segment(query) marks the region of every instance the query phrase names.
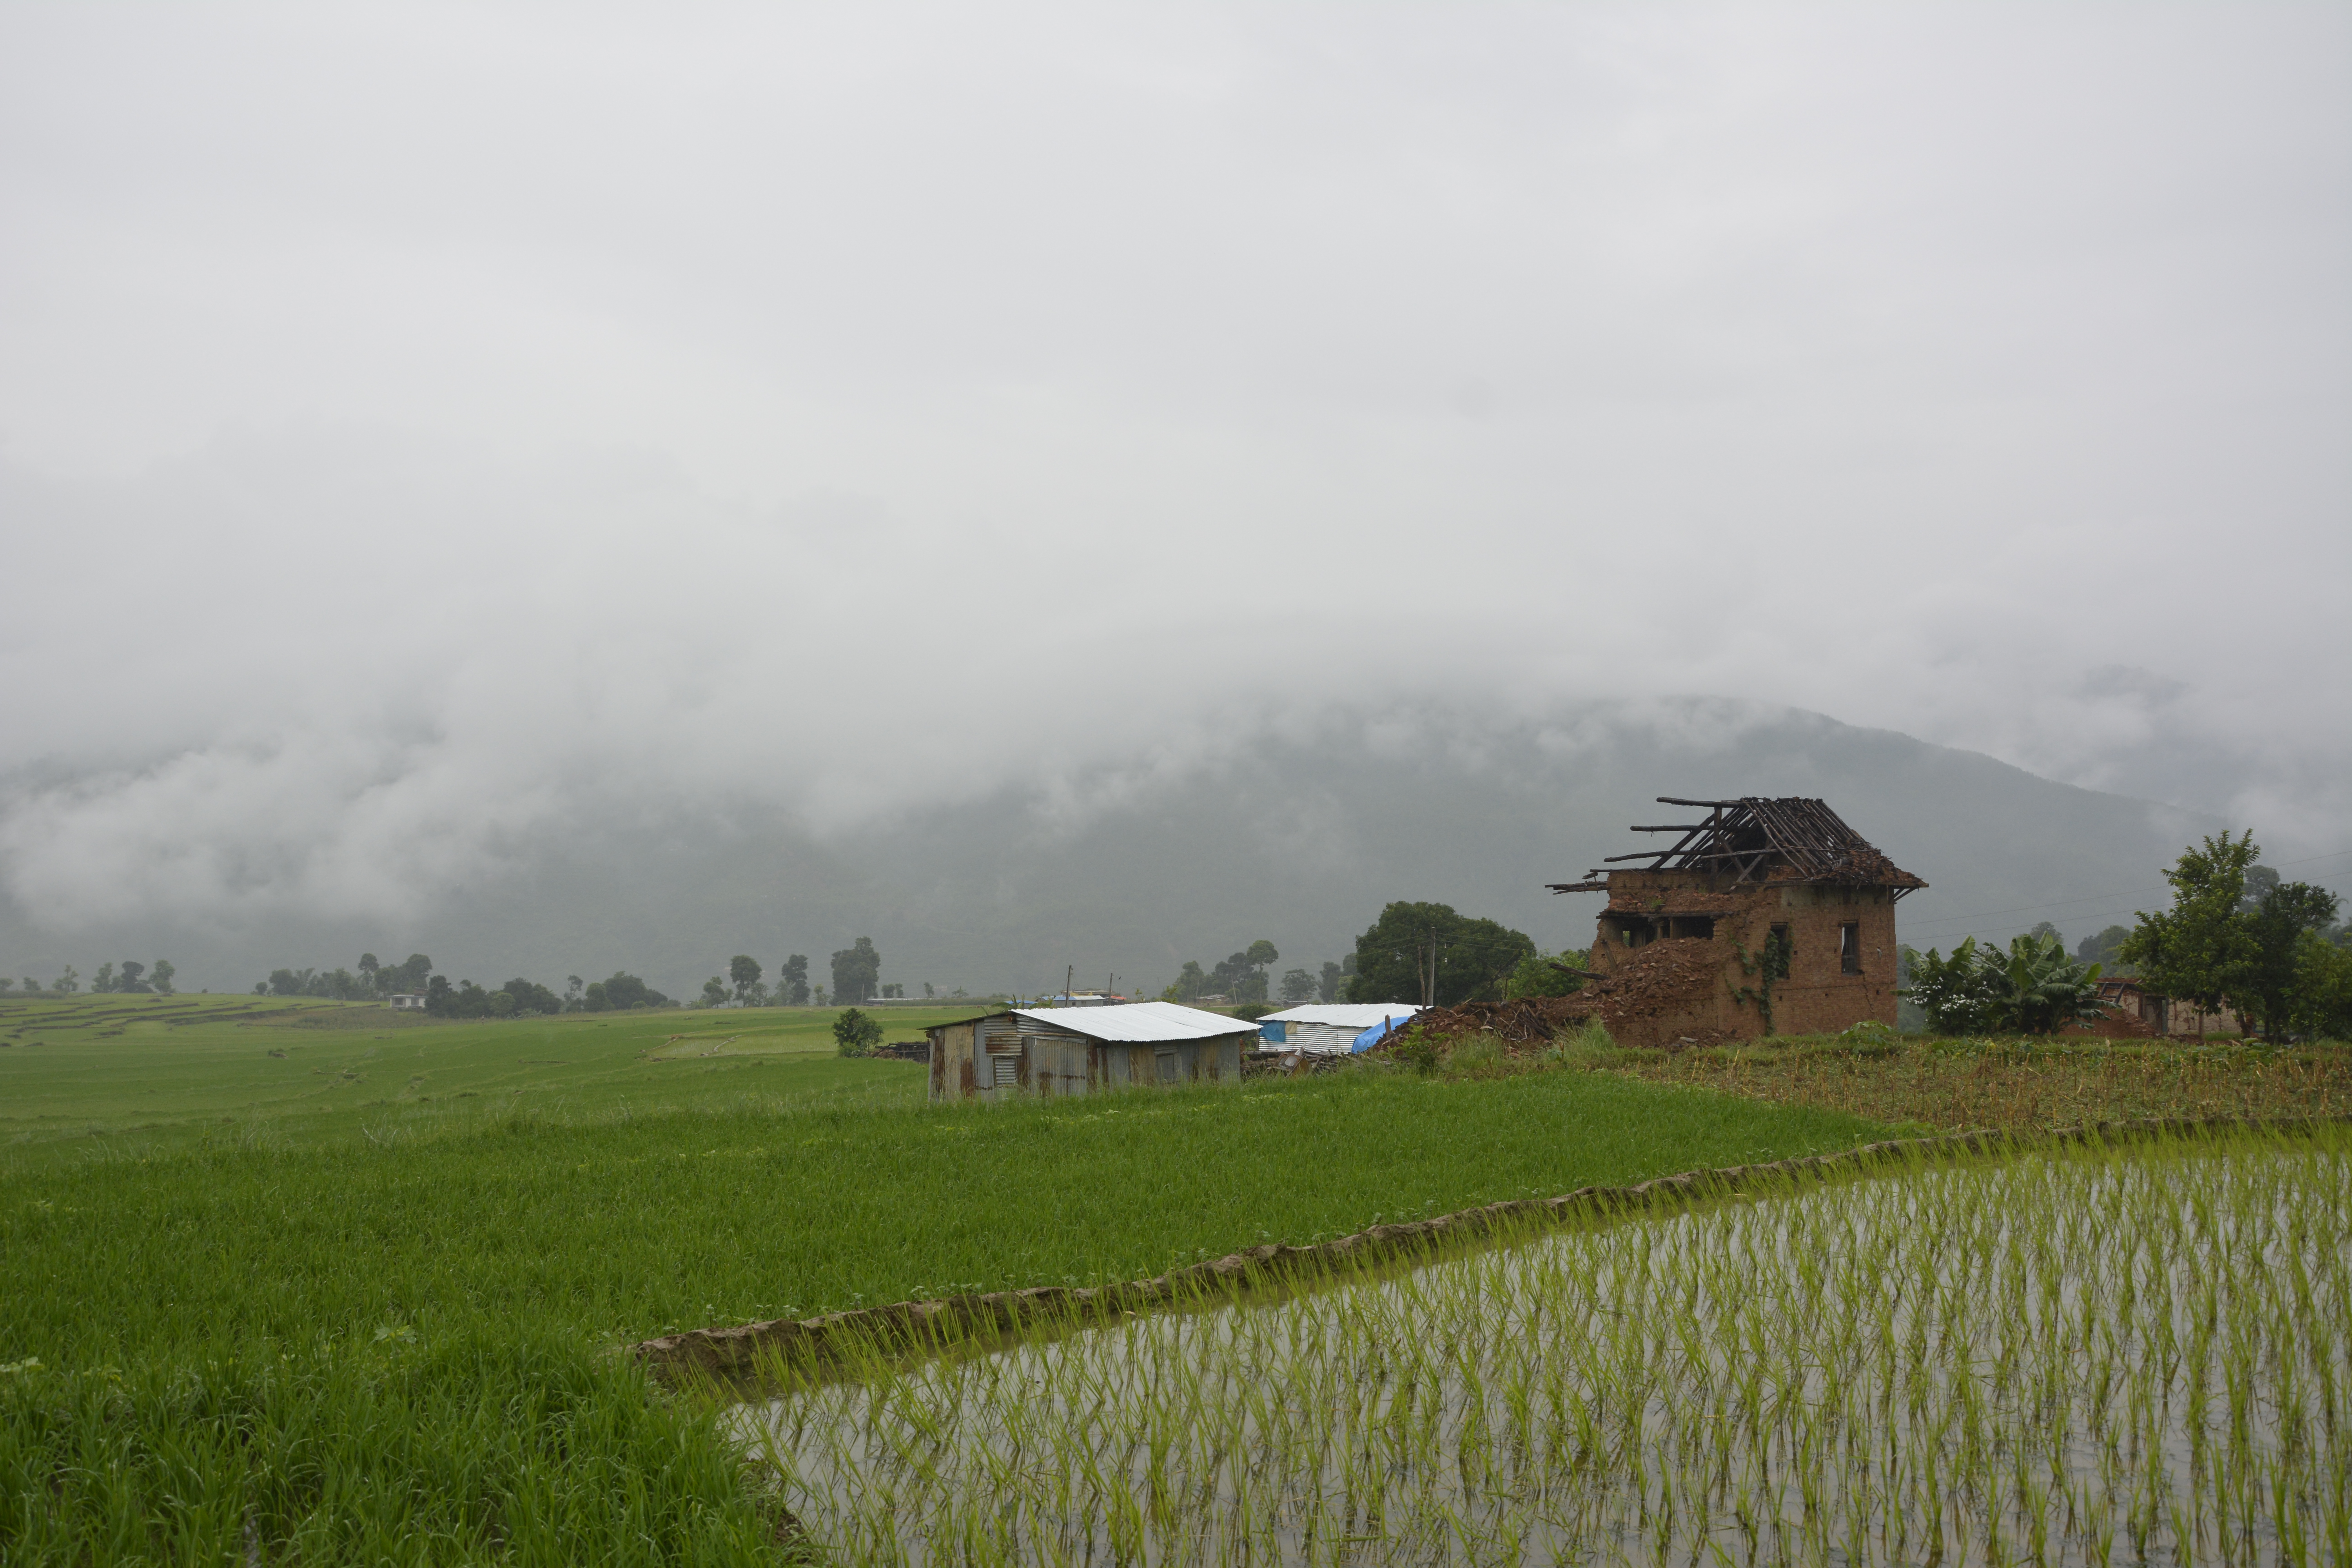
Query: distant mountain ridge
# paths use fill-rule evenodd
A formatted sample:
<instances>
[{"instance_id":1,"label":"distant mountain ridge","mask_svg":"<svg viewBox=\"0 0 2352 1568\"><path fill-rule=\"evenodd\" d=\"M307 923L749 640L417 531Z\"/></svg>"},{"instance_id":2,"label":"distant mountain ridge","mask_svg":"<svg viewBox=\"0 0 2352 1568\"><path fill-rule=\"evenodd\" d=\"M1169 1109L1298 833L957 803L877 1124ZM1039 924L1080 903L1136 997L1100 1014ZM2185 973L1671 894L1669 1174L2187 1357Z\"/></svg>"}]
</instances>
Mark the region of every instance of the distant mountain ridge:
<instances>
[{"instance_id":1,"label":"distant mountain ridge","mask_svg":"<svg viewBox=\"0 0 2352 1568\"><path fill-rule=\"evenodd\" d=\"M1589 942L1598 895L1552 896L1544 887L1642 845L1628 825L1659 819L1654 796L1818 795L1898 864L1931 884L1901 906L1904 940L1946 945L1968 931L2002 936L2049 914L2072 939L2127 915L2133 901L2088 898L2153 888L2137 907L2160 902L2160 870L2216 818L2049 781L1988 757L1792 710L1697 699L1662 704L1584 704L1531 717L1433 708L1336 712L1309 730L1240 736L1216 756L1153 773L1126 769L912 813L856 833L816 838L773 809L688 813L524 847L511 875L456 894L415 930L289 919L239 932L164 928L58 935L33 930L20 910L0 921L0 964L14 973L60 952L89 971L99 958L171 956L191 984L241 988L276 964L349 965L364 947L390 961L421 948L447 973L489 982L518 974L548 984L627 968L673 994L692 994L738 951L769 964L803 952L821 980L831 951L868 934L882 951L886 981L972 990L1058 988L1065 973L1155 991L1190 957L1209 963L1263 936L1282 950L1281 969L1340 956L1391 899L1434 900L1524 929L1547 949Z\"/></svg>"}]
</instances>

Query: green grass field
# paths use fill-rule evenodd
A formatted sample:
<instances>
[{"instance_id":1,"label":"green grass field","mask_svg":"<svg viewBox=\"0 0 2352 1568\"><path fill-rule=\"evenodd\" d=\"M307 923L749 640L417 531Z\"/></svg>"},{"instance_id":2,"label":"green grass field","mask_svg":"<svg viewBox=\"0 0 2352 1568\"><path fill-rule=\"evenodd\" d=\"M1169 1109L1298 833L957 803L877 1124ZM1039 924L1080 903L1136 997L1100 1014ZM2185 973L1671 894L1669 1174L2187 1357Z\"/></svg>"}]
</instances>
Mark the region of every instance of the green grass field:
<instances>
[{"instance_id":1,"label":"green grass field","mask_svg":"<svg viewBox=\"0 0 2352 1568\"><path fill-rule=\"evenodd\" d=\"M522 1106L556 1114L590 1116L634 1108L732 1107L768 1085L767 1069L791 1063L790 1094L857 1098L903 1088L906 1065L840 1060L835 1054L832 1009L664 1010L490 1022L447 1022L376 1006L254 997L102 997L44 1001L0 998L0 1145L100 1137L160 1149L230 1135L308 1142L394 1130L420 1132ZM977 1008L880 1010L887 1039L919 1039L925 1026L973 1014Z\"/></svg>"},{"instance_id":2,"label":"green grass field","mask_svg":"<svg viewBox=\"0 0 2352 1568\"><path fill-rule=\"evenodd\" d=\"M0 1531L11 1563L773 1561L777 1526L711 1408L661 1394L613 1346L670 1330L961 1290L1129 1278L1264 1240L1307 1241L1389 1218L1680 1170L1848 1147L1883 1131L1853 1117L1570 1071L1470 1082L1372 1073L1013 1106L927 1106L919 1066L830 1056L829 1013L670 1013L447 1026L208 998L177 1024L163 1004L17 1004L0 1016ZM892 1038L939 1016L891 1011Z\"/></svg>"}]
</instances>

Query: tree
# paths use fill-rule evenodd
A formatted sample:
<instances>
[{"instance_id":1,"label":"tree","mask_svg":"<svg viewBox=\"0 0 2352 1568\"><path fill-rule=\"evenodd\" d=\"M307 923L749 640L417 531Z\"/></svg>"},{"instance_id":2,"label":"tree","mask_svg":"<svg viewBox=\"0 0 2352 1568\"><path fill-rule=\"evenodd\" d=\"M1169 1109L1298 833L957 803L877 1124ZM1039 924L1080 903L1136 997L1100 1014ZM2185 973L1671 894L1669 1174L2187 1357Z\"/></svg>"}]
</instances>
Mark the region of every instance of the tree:
<instances>
[{"instance_id":1,"label":"tree","mask_svg":"<svg viewBox=\"0 0 2352 1568\"><path fill-rule=\"evenodd\" d=\"M158 959L153 965L151 976L151 984L157 994L164 995L173 994L173 978L176 973L175 967L167 960Z\"/></svg>"},{"instance_id":2,"label":"tree","mask_svg":"<svg viewBox=\"0 0 2352 1568\"><path fill-rule=\"evenodd\" d=\"M1196 961L1186 960L1178 978L1163 990L1160 1000L1172 1002L1188 1003L1210 993L1209 977Z\"/></svg>"},{"instance_id":3,"label":"tree","mask_svg":"<svg viewBox=\"0 0 2352 1568\"><path fill-rule=\"evenodd\" d=\"M602 983L607 1010L627 1010L642 1007L657 1007L670 1005L670 999L652 988L640 978L620 971Z\"/></svg>"},{"instance_id":4,"label":"tree","mask_svg":"<svg viewBox=\"0 0 2352 1568\"><path fill-rule=\"evenodd\" d=\"M2007 951L1966 937L1948 959L1934 950L1910 956L1910 980L1903 993L1923 1008L1929 1030L1945 1035L2047 1034L2078 1021L2093 1021L2105 1014L2097 997L2099 965L2084 965L2066 955L2062 938L2054 931L2046 934L2025 933L2012 939Z\"/></svg>"},{"instance_id":5,"label":"tree","mask_svg":"<svg viewBox=\"0 0 2352 1568\"><path fill-rule=\"evenodd\" d=\"M2306 931L2298 941L2296 981L2290 1023L2297 1033L2321 1038L2352 1041L2352 950L2316 932Z\"/></svg>"},{"instance_id":6,"label":"tree","mask_svg":"<svg viewBox=\"0 0 2352 1568\"><path fill-rule=\"evenodd\" d=\"M567 984L563 998L563 1009L568 1011L584 1009L584 986L582 977L576 974L566 976Z\"/></svg>"},{"instance_id":7,"label":"tree","mask_svg":"<svg viewBox=\"0 0 2352 1568\"><path fill-rule=\"evenodd\" d=\"M376 955L370 952L363 952L359 957L357 967L372 993L381 993L380 978L382 966Z\"/></svg>"},{"instance_id":8,"label":"tree","mask_svg":"<svg viewBox=\"0 0 2352 1568\"><path fill-rule=\"evenodd\" d=\"M793 1006L803 1006L809 1005L808 957L795 953L789 956L780 967L777 986L780 999Z\"/></svg>"},{"instance_id":9,"label":"tree","mask_svg":"<svg viewBox=\"0 0 2352 1568\"><path fill-rule=\"evenodd\" d=\"M727 986L719 975L713 975L704 983L701 994L697 1005L707 1008L723 1007L730 999Z\"/></svg>"},{"instance_id":10,"label":"tree","mask_svg":"<svg viewBox=\"0 0 2352 1568\"><path fill-rule=\"evenodd\" d=\"M764 988L760 987L763 967L749 955L738 954L730 960L729 977L731 982L733 999L740 1005L751 1005L754 988L761 988L761 998L764 1001Z\"/></svg>"},{"instance_id":11,"label":"tree","mask_svg":"<svg viewBox=\"0 0 2352 1568\"><path fill-rule=\"evenodd\" d=\"M883 1030L879 1023L852 1005L836 1017L832 1026L839 1054L844 1057L860 1057L867 1055L881 1040Z\"/></svg>"},{"instance_id":12,"label":"tree","mask_svg":"<svg viewBox=\"0 0 2352 1568\"><path fill-rule=\"evenodd\" d=\"M1499 997L1504 979L1537 949L1529 937L1490 920L1462 916L1446 904L1402 902L1387 904L1378 921L1357 940L1354 975L1347 989L1352 1002L1413 1002L1424 1005L1450 1005L1465 1001Z\"/></svg>"},{"instance_id":13,"label":"tree","mask_svg":"<svg viewBox=\"0 0 2352 1568\"><path fill-rule=\"evenodd\" d=\"M583 1010L590 1012L602 1012L609 1009L610 1004L604 984L601 981L587 984L584 988L582 1000Z\"/></svg>"},{"instance_id":14,"label":"tree","mask_svg":"<svg viewBox=\"0 0 2352 1568\"><path fill-rule=\"evenodd\" d=\"M2210 1012L2226 1005L2269 1037L2308 1027L2303 1020L2326 1016L2332 969L2313 952L2308 938L2325 943L2340 903L2336 895L2308 883L2283 881L2274 868L2254 865L2261 852L2247 832L2233 838L2228 832L2185 850L2168 878L2175 895L2172 910L2140 914L2121 952L2150 989Z\"/></svg>"},{"instance_id":15,"label":"tree","mask_svg":"<svg viewBox=\"0 0 2352 1568\"><path fill-rule=\"evenodd\" d=\"M1554 957L1538 951L1522 959L1505 981L1504 994L1508 999L1564 996L1574 993L1582 987L1586 954L1570 949Z\"/></svg>"},{"instance_id":16,"label":"tree","mask_svg":"<svg viewBox=\"0 0 2352 1568\"><path fill-rule=\"evenodd\" d=\"M142 978L146 972L146 966L139 962L126 960L121 963L116 986L117 994L152 994L151 988Z\"/></svg>"},{"instance_id":17,"label":"tree","mask_svg":"<svg viewBox=\"0 0 2352 1568\"><path fill-rule=\"evenodd\" d=\"M2130 928L2120 925L2111 925L2094 936L2086 937L2075 947L2075 958L2086 964L2095 963L2101 965L2104 973L2110 975L2130 972L2120 957L2121 945L2130 933Z\"/></svg>"},{"instance_id":18,"label":"tree","mask_svg":"<svg viewBox=\"0 0 2352 1568\"><path fill-rule=\"evenodd\" d=\"M553 1015L563 1011L563 1003L551 989L521 978L515 978L503 983L499 991L510 997L516 1016Z\"/></svg>"},{"instance_id":19,"label":"tree","mask_svg":"<svg viewBox=\"0 0 2352 1568\"><path fill-rule=\"evenodd\" d=\"M869 937L856 937L851 947L835 952L831 959L833 982L832 992L836 1004L854 1005L874 999L878 985L879 955Z\"/></svg>"},{"instance_id":20,"label":"tree","mask_svg":"<svg viewBox=\"0 0 2352 1568\"><path fill-rule=\"evenodd\" d=\"M1303 1003L1317 991L1317 980L1304 968L1294 968L1285 973L1281 979L1280 989L1282 999L1287 1003L1296 1004Z\"/></svg>"},{"instance_id":21,"label":"tree","mask_svg":"<svg viewBox=\"0 0 2352 1568\"><path fill-rule=\"evenodd\" d=\"M118 985L114 963L110 961L102 964L90 979L90 990L93 994L106 994L114 993Z\"/></svg>"},{"instance_id":22,"label":"tree","mask_svg":"<svg viewBox=\"0 0 2352 1568\"><path fill-rule=\"evenodd\" d=\"M1345 975L1341 964L1336 962L1327 961L1322 963L1318 986L1318 998L1321 1003L1329 1004L1338 1002Z\"/></svg>"},{"instance_id":23,"label":"tree","mask_svg":"<svg viewBox=\"0 0 2352 1568\"><path fill-rule=\"evenodd\" d=\"M2247 868L2259 852L2248 832L2234 839L2226 830L2218 839L2206 835L2200 847L2186 848L2173 869L2164 875L2175 892L2173 909L2158 913L2137 912L2137 926L2122 944L2120 956L2137 969L2145 985L2162 995L2191 1003L2203 1012L2214 1012L2247 987L2254 957L2252 936L2241 918Z\"/></svg>"}]
</instances>

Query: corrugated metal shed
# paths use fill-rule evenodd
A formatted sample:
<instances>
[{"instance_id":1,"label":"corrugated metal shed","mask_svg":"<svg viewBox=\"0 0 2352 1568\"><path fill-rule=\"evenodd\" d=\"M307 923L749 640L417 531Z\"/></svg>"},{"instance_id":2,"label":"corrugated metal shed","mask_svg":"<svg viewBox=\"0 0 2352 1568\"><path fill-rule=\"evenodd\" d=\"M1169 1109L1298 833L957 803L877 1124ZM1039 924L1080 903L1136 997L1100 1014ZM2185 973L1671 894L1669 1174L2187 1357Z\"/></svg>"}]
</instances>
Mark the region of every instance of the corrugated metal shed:
<instances>
[{"instance_id":1,"label":"corrugated metal shed","mask_svg":"<svg viewBox=\"0 0 2352 1568\"><path fill-rule=\"evenodd\" d=\"M1157 1001L1100 1006L1013 1010L1017 1016L1050 1028L1107 1042L1141 1044L1185 1041L1257 1032L1256 1024L1175 1004Z\"/></svg>"},{"instance_id":2,"label":"corrugated metal shed","mask_svg":"<svg viewBox=\"0 0 2352 1568\"><path fill-rule=\"evenodd\" d=\"M1381 1023L1388 1018L1407 1016L1420 1010L1416 1005L1387 1003L1383 1004L1317 1004L1302 1005L1269 1015L1260 1022L1276 1022L1327 1025L1360 1030Z\"/></svg>"}]
</instances>

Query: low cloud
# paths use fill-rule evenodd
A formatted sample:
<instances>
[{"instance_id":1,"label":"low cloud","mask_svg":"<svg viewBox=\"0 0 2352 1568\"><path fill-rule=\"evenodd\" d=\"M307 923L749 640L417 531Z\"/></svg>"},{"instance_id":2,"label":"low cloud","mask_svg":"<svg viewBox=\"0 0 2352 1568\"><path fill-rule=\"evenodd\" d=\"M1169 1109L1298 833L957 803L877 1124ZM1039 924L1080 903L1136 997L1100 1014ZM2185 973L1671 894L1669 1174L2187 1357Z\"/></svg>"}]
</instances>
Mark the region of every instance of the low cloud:
<instances>
[{"instance_id":1,"label":"low cloud","mask_svg":"<svg viewBox=\"0 0 2352 1568\"><path fill-rule=\"evenodd\" d=\"M2352 805L2338 611L2352 560L2339 434L2352 393L2344 16L2327 11L1826 14L1789 9L1332 10L698 12L694 22L404 9L157 13L134 32L55 10L0 18L0 192L24 240L0 260L0 519L16 592L0 632L0 884L32 920L61 929L131 917L410 919L553 837L673 813L777 812L826 833L1019 784L1071 815L1347 708L1555 712L1565 700L1706 697L1798 706L1990 752L2061 778L2219 811L2316 851Z\"/></svg>"}]
</instances>

